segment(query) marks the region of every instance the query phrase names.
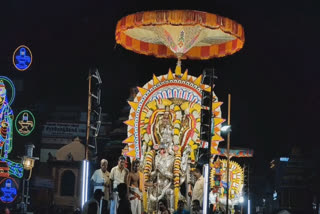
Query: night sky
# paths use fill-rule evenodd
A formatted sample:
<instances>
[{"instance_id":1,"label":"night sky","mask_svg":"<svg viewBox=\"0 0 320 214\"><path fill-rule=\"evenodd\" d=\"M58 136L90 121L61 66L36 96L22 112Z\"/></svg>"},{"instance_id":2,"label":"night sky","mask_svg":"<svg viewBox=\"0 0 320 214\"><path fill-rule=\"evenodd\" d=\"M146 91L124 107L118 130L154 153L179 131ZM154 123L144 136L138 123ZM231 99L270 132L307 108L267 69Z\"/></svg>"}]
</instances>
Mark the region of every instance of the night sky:
<instances>
[{"instance_id":1,"label":"night sky","mask_svg":"<svg viewBox=\"0 0 320 214\"><path fill-rule=\"evenodd\" d=\"M317 143L319 98L318 45L317 31L319 16L316 12L316 5L303 1L193 1L188 3L184 1L132 1L128 0L112 1L67 0L63 1L34 1L12 0L1 5L0 64L0 74L16 80L24 80L24 90L15 101L13 108L26 106L36 103L44 103L53 107L58 104L73 104L81 106L85 111L87 103L87 75L90 66L97 66L101 75L103 83L102 99L104 112L108 112L115 120L118 116L118 109L124 106L129 95L129 87L142 86L151 78L153 73L159 75L167 73L169 68L175 68L176 59L162 59L133 53L116 44L114 34L117 21L122 17L140 11L160 9L191 9L209 12L233 19L244 26L246 42L243 49L232 56L204 61L183 61L183 69L188 68L190 75L199 76L204 68L215 67L217 77L215 92L220 100L224 101L223 116L226 117L228 91L232 93L232 112L231 121L233 128L230 144L254 149L256 164L267 166L272 157L285 155L293 145L298 145L308 151ZM12 65L12 53L21 43L29 46L33 52L34 60L30 70L19 73Z\"/></svg>"}]
</instances>

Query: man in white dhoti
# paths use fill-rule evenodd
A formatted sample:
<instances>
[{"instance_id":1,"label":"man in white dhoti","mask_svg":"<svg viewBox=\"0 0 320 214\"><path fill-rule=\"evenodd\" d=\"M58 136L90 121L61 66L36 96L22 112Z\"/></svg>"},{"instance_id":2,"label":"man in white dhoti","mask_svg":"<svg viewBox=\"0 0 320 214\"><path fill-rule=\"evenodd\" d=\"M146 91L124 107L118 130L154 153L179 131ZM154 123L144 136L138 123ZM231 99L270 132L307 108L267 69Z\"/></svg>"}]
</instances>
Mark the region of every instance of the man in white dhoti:
<instances>
[{"instance_id":1,"label":"man in white dhoti","mask_svg":"<svg viewBox=\"0 0 320 214\"><path fill-rule=\"evenodd\" d=\"M101 201L102 204L100 205L101 209L101 214L106 214L107 212L109 198L110 186L110 174L107 170L108 165L108 161L106 159L102 159L100 163L101 168L96 170L92 176L91 179L92 185L93 183L94 191L98 190L96 189L101 189L102 192L104 192L104 196L102 200Z\"/></svg>"},{"instance_id":2,"label":"man in white dhoti","mask_svg":"<svg viewBox=\"0 0 320 214\"><path fill-rule=\"evenodd\" d=\"M129 190L129 199L130 201L132 214L141 214L142 212L142 194L140 190L139 191L140 177L138 170L140 164L138 160L134 160L132 165L132 169L128 176L128 180L127 182Z\"/></svg>"}]
</instances>

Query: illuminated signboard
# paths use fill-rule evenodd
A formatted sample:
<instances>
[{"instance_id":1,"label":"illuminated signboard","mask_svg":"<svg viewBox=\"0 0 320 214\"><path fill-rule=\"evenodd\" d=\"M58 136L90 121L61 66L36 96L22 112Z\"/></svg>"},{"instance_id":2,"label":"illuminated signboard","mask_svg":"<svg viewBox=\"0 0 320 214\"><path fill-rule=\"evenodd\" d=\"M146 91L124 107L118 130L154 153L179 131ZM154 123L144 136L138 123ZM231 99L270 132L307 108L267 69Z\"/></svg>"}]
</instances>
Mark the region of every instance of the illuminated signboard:
<instances>
[{"instance_id":1,"label":"illuminated signboard","mask_svg":"<svg viewBox=\"0 0 320 214\"><path fill-rule=\"evenodd\" d=\"M14 51L13 58L13 63L16 69L20 71L24 71L28 69L30 66L32 62L32 55L31 51L27 46L23 45L21 45Z\"/></svg>"},{"instance_id":2,"label":"illuminated signboard","mask_svg":"<svg viewBox=\"0 0 320 214\"><path fill-rule=\"evenodd\" d=\"M0 183L0 200L4 203L10 203L14 201L17 195L18 186L15 180L11 178L4 178Z\"/></svg>"},{"instance_id":3,"label":"illuminated signboard","mask_svg":"<svg viewBox=\"0 0 320 214\"><path fill-rule=\"evenodd\" d=\"M58 137L63 138L63 137L67 138L71 138L76 136L81 137L86 137L86 124L82 123L70 123L52 122L48 122L43 126L42 135L44 137Z\"/></svg>"},{"instance_id":4,"label":"illuminated signboard","mask_svg":"<svg viewBox=\"0 0 320 214\"><path fill-rule=\"evenodd\" d=\"M15 127L17 132L22 136L27 136L34 130L35 126L35 120L34 116L31 112L27 110L22 110L17 116L15 120Z\"/></svg>"}]
</instances>

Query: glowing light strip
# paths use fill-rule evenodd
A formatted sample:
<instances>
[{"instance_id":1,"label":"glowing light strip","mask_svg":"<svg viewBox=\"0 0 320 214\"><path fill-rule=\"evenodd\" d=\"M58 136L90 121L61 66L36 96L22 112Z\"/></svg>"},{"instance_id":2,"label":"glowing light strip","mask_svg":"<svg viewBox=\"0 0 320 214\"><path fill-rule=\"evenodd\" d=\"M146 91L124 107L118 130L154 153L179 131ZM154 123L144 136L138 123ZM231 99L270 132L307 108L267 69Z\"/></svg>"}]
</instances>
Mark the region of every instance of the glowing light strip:
<instances>
[{"instance_id":1,"label":"glowing light strip","mask_svg":"<svg viewBox=\"0 0 320 214\"><path fill-rule=\"evenodd\" d=\"M280 157L280 161L284 162L288 162L289 161L289 157Z\"/></svg>"},{"instance_id":2,"label":"glowing light strip","mask_svg":"<svg viewBox=\"0 0 320 214\"><path fill-rule=\"evenodd\" d=\"M83 161L82 174L82 192L81 205L82 209L84 205L88 198L87 199L88 195L88 179L89 165L89 161L85 160Z\"/></svg>"},{"instance_id":3,"label":"glowing light strip","mask_svg":"<svg viewBox=\"0 0 320 214\"><path fill-rule=\"evenodd\" d=\"M86 176L85 180L86 178L85 193L85 201L89 200L88 199L88 182L89 178L88 180L89 168L89 161L86 161Z\"/></svg>"},{"instance_id":4,"label":"glowing light strip","mask_svg":"<svg viewBox=\"0 0 320 214\"><path fill-rule=\"evenodd\" d=\"M207 214L208 208L208 204L209 188L208 178L209 176L209 166L210 165L206 164L204 166L204 183L203 200L203 214Z\"/></svg>"},{"instance_id":5,"label":"glowing light strip","mask_svg":"<svg viewBox=\"0 0 320 214\"><path fill-rule=\"evenodd\" d=\"M81 205L82 209L85 202L84 197L85 199L85 191L84 193L85 185L85 175L86 169L85 171L86 165L85 161L83 161L82 174L82 196Z\"/></svg>"},{"instance_id":6,"label":"glowing light strip","mask_svg":"<svg viewBox=\"0 0 320 214\"><path fill-rule=\"evenodd\" d=\"M249 198L248 200L248 214L250 214L251 207Z\"/></svg>"}]
</instances>

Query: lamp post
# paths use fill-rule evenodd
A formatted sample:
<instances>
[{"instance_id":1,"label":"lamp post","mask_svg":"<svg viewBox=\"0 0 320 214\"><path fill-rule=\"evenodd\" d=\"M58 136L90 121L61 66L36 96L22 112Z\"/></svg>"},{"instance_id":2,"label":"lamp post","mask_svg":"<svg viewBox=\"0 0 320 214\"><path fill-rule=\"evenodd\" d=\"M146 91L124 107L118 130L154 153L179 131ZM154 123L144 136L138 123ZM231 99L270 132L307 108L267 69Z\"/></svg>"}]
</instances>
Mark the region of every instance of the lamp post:
<instances>
[{"instance_id":1,"label":"lamp post","mask_svg":"<svg viewBox=\"0 0 320 214\"><path fill-rule=\"evenodd\" d=\"M227 185L226 202L226 214L228 214L229 210L229 181L230 157L230 137L231 127L230 123L231 115L231 94L228 94L228 114L227 125L222 127L221 130L222 131L227 132L227 155L226 153L227 159L227 170L226 168L227 174Z\"/></svg>"},{"instance_id":2,"label":"lamp post","mask_svg":"<svg viewBox=\"0 0 320 214\"><path fill-rule=\"evenodd\" d=\"M29 181L31 177L32 173L32 170L34 166L35 160L39 160L39 158L37 157L33 157L33 149L36 147L32 144L28 144L27 146L26 144L26 155L22 157L22 163L24 167L24 169L29 171L29 175L27 179L25 178L23 179L22 198L22 202L23 206L22 209L23 213L27 213L27 207L29 203Z\"/></svg>"}]
</instances>

